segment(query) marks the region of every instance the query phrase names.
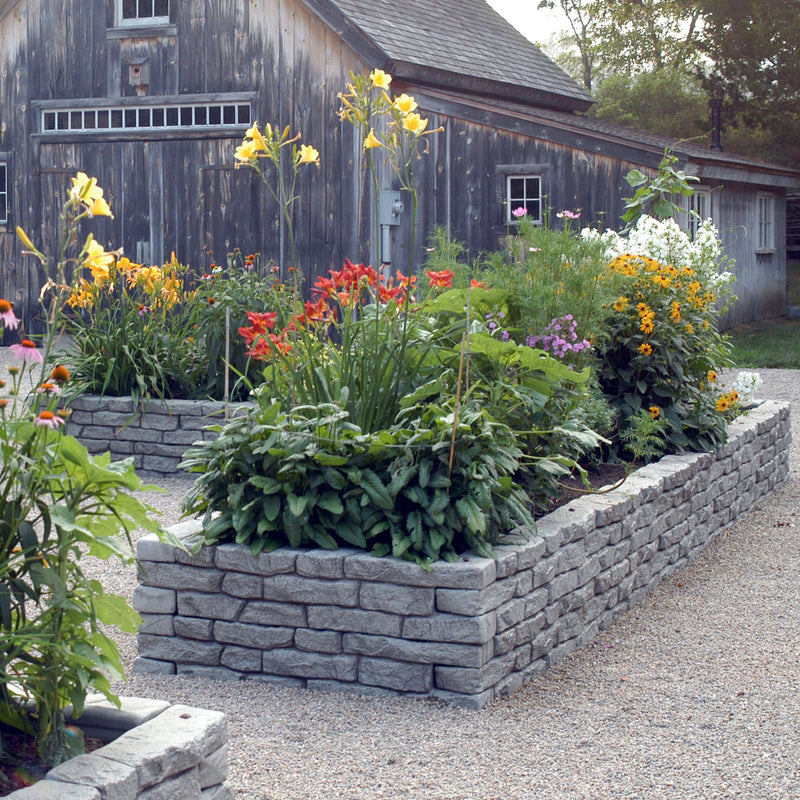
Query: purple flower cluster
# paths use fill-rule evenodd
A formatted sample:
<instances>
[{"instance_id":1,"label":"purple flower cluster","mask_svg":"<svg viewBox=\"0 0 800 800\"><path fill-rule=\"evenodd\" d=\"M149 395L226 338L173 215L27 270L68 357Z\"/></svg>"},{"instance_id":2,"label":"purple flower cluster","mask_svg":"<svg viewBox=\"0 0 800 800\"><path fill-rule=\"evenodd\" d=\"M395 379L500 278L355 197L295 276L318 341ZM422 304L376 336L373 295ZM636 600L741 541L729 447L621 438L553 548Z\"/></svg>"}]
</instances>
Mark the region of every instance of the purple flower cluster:
<instances>
[{"instance_id":1,"label":"purple flower cluster","mask_svg":"<svg viewBox=\"0 0 800 800\"><path fill-rule=\"evenodd\" d=\"M510 334L508 330L504 329L497 330L501 327L497 322L492 319L493 315L491 311L484 316L487 321L487 326L491 335L493 335L498 331L503 341L510 341ZM505 313L501 311L498 313L498 317L501 321L506 317Z\"/></svg>"},{"instance_id":2,"label":"purple flower cluster","mask_svg":"<svg viewBox=\"0 0 800 800\"><path fill-rule=\"evenodd\" d=\"M554 318L547 327L545 334L536 336L530 335L526 338L526 344L530 347L538 347L550 353L560 359L564 359L568 352L576 354L591 348L591 343L585 339L578 341L578 337L576 332L577 324L572 315L566 315L561 317Z\"/></svg>"}]
</instances>

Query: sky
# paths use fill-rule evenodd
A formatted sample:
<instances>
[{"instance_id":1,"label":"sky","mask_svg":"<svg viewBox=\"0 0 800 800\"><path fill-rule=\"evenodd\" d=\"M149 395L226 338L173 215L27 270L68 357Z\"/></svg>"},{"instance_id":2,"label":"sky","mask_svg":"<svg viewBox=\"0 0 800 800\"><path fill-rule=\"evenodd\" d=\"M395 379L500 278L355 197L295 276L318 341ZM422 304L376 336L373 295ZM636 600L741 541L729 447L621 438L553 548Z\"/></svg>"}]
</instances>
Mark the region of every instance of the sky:
<instances>
[{"instance_id":1,"label":"sky","mask_svg":"<svg viewBox=\"0 0 800 800\"><path fill-rule=\"evenodd\" d=\"M566 28L567 23L560 9L538 9L538 0L487 0L488 4L504 17L531 41L543 43L547 41L552 34L562 31Z\"/></svg>"}]
</instances>

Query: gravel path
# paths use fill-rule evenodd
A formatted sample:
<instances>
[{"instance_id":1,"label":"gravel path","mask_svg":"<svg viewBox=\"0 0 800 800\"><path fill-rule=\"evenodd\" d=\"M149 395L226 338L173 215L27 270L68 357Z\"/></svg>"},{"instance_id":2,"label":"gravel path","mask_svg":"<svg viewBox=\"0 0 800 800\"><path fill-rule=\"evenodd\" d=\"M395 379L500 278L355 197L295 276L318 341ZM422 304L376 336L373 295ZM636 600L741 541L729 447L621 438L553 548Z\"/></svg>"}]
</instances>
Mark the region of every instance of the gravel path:
<instances>
[{"instance_id":1,"label":"gravel path","mask_svg":"<svg viewBox=\"0 0 800 800\"><path fill-rule=\"evenodd\" d=\"M706 552L590 644L517 693L476 713L432 702L319 693L275 687L257 682L216 682L197 678L133 675L118 692L163 699L226 711L230 727L229 780L235 798L251 800L301 800L313 798L448 800L525 800L745 798L756 800L800 799L800 538L800 479L797 466L800 443L800 371L760 370L765 383L760 396L793 401L793 469L784 489L728 528ZM177 478L162 483L168 494L147 497L165 512L165 522L175 521L187 481ZM130 597L135 585L134 571L106 564L96 570L106 586ZM127 665L136 657L133 636L117 637Z\"/></svg>"}]
</instances>

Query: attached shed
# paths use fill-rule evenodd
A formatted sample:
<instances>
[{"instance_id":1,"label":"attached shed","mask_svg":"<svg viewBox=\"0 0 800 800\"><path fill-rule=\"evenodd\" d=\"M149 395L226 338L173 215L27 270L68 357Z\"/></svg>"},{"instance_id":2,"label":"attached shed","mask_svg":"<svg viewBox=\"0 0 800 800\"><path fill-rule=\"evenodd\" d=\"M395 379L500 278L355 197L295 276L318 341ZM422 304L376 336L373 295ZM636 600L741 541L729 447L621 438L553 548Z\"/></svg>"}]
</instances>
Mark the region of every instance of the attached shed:
<instances>
[{"instance_id":1,"label":"attached shed","mask_svg":"<svg viewBox=\"0 0 800 800\"><path fill-rule=\"evenodd\" d=\"M340 267L345 258L420 263L431 226L444 226L474 252L495 247L508 229L510 208L524 203L531 213L580 207L583 222L617 223L628 188L623 177L633 167L655 168L670 141L580 116L592 103L589 95L482 0L461 0L457 8L424 0L71 0L0 0L0 294L14 302L30 326L44 274L22 251L14 232L19 224L52 253L55 249L59 205L76 170L96 176L115 210L115 219L93 220L92 232L106 247L122 247L133 260L161 263L171 252L201 270L236 247L284 264L288 236L277 206L251 170L234 170L233 151L253 121L290 126L320 151L322 168L303 172L293 213L299 263L307 278ZM730 314L730 324L783 313L786 304L785 193L800 182L798 172L681 142L674 151L702 182L696 209L713 217L737 266L739 301ZM420 208L414 238L408 213L393 230L391 253L369 252L369 186L356 174L361 145L350 126L337 118L338 96L351 72L367 72L375 66L394 75L393 91L413 93L433 128L443 126L443 133L430 137L430 153L419 162ZM396 189L387 173L383 189Z\"/></svg>"}]
</instances>

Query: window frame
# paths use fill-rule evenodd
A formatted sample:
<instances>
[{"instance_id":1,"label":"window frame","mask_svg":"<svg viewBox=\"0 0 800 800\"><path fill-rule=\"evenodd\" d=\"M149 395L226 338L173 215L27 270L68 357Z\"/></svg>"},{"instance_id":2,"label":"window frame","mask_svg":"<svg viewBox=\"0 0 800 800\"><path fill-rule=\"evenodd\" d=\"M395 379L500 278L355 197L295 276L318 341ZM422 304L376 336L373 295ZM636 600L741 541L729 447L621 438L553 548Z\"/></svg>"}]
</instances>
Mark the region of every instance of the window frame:
<instances>
[{"instance_id":1,"label":"window frame","mask_svg":"<svg viewBox=\"0 0 800 800\"><path fill-rule=\"evenodd\" d=\"M0 227L5 228L11 224L11 192L10 169L10 156L6 153L0 152L0 197L3 201L0 205Z\"/></svg>"},{"instance_id":2,"label":"window frame","mask_svg":"<svg viewBox=\"0 0 800 800\"><path fill-rule=\"evenodd\" d=\"M138 16L126 18L123 15L123 8L124 0L116 0L116 18L118 27L131 27L154 26L169 25L171 22L172 4L171 0L166 0L168 8L166 16L162 15L158 16ZM142 0L134 0L137 4L138 9L138 4ZM155 3L155 0L149 1Z\"/></svg>"},{"instance_id":3,"label":"window frame","mask_svg":"<svg viewBox=\"0 0 800 800\"><path fill-rule=\"evenodd\" d=\"M529 203L534 202L533 196L529 197L527 191L527 180L534 180L538 181L538 196L535 201L538 205L538 215L535 219L529 212L527 218L534 224L539 225L543 224L543 202L544 198L543 187L543 177L541 172L505 172L505 190L504 194L505 214L505 224L510 225L518 225L519 220L512 215L512 203L516 203L516 207L520 207L520 200L527 209ZM511 184L514 180L522 180L526 183L521 197L512 199Z\"/></svg>"},{"instance_id":4,"label":"window frame","mask_svg":"<svg viewBox=\"0 0 800 800\"><path fill-rule=\"evenodd\" d=\"M687 231L692 241L696 239L698 229L705 220L710 218L714 222L712 199L712 187L700 185L695 187L692 195L686 198L687 202ZM697 207L705 203L708 213L704 213ZM702 204L696 201L700 198L704 199ZM696 218L692 212L696 212L698 216Z\"/></svg>"},{"instance_id":5,"label":"window frame","mask_svg":"<svg viewBox=\"0 0 800 800\"><path fill-rule=\"evenodd\" d=\"M775 194L760 192L756 196L756 243L755 252L763 254L773 253L776 251L775 240Z\"/></svg>"}]
</instances>

